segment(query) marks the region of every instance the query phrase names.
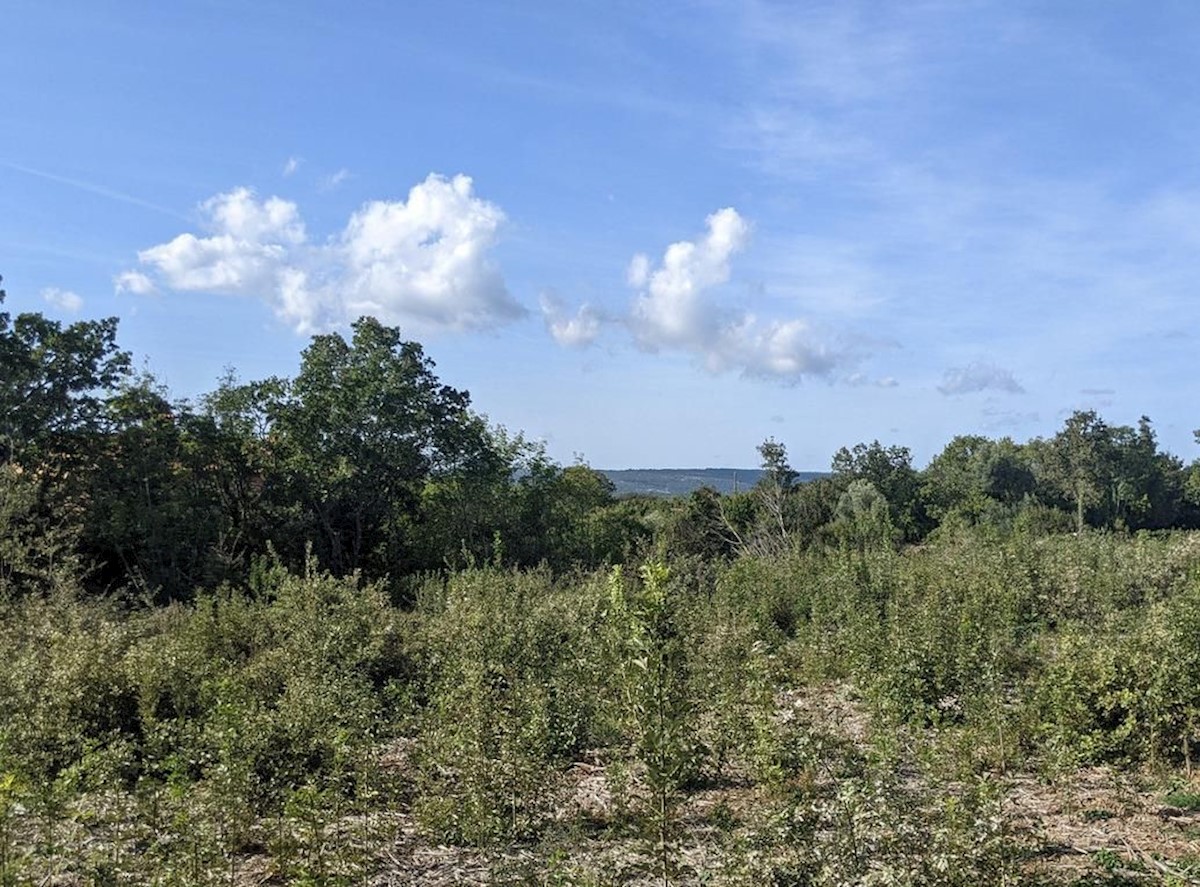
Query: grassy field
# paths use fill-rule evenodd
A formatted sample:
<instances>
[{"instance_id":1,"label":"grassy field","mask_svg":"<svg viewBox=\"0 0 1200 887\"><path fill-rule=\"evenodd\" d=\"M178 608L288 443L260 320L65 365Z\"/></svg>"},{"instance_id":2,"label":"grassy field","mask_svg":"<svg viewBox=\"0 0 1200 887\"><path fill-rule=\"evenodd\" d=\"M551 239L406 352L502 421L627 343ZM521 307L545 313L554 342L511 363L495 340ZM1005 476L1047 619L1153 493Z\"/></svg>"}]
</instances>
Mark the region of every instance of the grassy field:
<instances>
[{"instance_id":1,"label":"grassy field","mask_svg":"<svg viewBox=\"0 0 1200 887\"><path fill-rule=\"evenodd\" d=\"M568 575L484 567L411 580L399 607L379 587L261 564L250 584L167 607L82 596L66 570L49 595L9 595L0 613L0 884L347 884L1109 885L1200 882L1200 778L1192 777L1200 717L1200 534L997 537L981 532L950 535L909 550L846 546L728 563L681 559Z\"/></svg>"}]
</instances>

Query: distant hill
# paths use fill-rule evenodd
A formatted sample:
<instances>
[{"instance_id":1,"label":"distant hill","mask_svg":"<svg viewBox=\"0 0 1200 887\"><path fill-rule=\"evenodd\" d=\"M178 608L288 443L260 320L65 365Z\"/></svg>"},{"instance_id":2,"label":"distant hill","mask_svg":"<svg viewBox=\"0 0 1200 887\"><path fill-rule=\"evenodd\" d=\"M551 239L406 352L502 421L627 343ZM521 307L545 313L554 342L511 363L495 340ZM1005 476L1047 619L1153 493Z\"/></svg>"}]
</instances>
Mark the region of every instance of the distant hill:
<instances>
[{"instance_id":1,"label":"distant hill","mask_svg":"<svg viewBox=\"0 0 1200 887\"><path fill-rule=\"evenodd\" d=\"M746 490L754 486L764 473L759 469L729 468L703 468L699 469L597 469L614 483L617 495L641 494L667 497L686 495L704 486L708 486L722 493L730 493L736 490ZM798 472L800 482L806 482L824 476L824 472Z\"/></svg>"}]
</instances>

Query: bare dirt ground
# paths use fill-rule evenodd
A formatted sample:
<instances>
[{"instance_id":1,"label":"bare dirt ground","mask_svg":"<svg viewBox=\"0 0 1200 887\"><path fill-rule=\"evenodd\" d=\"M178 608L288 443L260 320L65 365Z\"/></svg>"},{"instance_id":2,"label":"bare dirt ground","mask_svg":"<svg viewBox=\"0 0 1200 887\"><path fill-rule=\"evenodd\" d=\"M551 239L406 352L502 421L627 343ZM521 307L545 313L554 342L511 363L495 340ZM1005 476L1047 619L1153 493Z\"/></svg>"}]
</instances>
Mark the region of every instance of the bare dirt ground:
<instances>
[{"instance_id":1,"label":"bare dirt ground","mask_svg":"<svg viewBox=\"0 0 1200 887\"><path fill-rule=\"evenodd\" d=\"M1005 799L1006 815L1018 827L1028 830L1038 838L1043 850L1032 868L1059 875L1080 877L1098 867L1183 884L1200 882L1195 867L1200 857L1200 812L1166 804L1163 779L1141 774L1121 774L1109 768L1087 768L1051 782L1028 775L1015 776Z\"/></svg>"}]
</instances>

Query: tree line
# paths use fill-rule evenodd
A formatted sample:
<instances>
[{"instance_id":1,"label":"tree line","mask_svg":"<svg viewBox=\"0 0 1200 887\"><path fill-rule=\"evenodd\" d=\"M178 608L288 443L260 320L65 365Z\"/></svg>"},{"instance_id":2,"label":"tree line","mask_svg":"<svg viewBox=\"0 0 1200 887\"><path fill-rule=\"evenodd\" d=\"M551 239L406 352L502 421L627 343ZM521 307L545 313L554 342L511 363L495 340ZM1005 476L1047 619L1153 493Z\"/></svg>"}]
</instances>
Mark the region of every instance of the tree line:
<instances>
[{"instance_id":1,"label":"tree line","mask_svg":"<svg viewBox=\"0 0 1200 887\"><path fill-rule=\"evenodd\" d=\"M244 382L231 370L197 403L176 399L117 344L117 318L61 324L38 313L0 313L0 587L34 587L67 561L79 567L94 592L129 587L158 602L188 598L198 589L250 582L265 558L298 571L311 559L331 574L386 581L402 597L416 575L480 562L513 567L546 564L557 571L624 562L656 550L674 557L722 557L828 543L854 546L913 543L964 525L1044 532L1099 527L1124 531L1200 526L1200 467L1159 450L1149 418L1134 427L1108 425L1095 412L1075 412L1054 437L1021 443L972 435L956 437L923 471L914 467L909 449L872 442L837 451L828 477L798 484L783 444L769 439L759 449L765 474L754 490L723 496L707 488L675 501L617 497L607 478L583 464L560 466L538 444L489 424L472 406L469 393L441 383L421 346L370 317L355 322L348 339L337 333L312 337L295 376Z\"/></svg>"},{"instance_id":2,"label":"tree line","mask_svg":"<svg viewBox=\"0 0 1200 887\"><path fill-rule=\"evenodd\" d=\"M916 543L969 526L999 532L1081 532L1089 528L1122 532L1200 528L1200 460L1188 464L1159 448L1150 418L1142 416L1136 427L1109 424L1094 411L1076 410L1054 436L1018 443L1009 438L992 439L981 435L956 435L922 471L914 467L909 448L875 441L840 449L833 457L829 476L797 485L783 445L771 439L759 447L766 476L754 491L728 498L712 511L714 538L731 539L739 549L773 549L822 541L863 545L871 542ZM703 508L704 494L693 496L693 508ZM721 537L721 524L732 531Z\"/></svg>"},{"instance_id":3,"label":"tree line","mask_svg":"<svg viewBox=\"0 0 1200 887\"><path fill-rule=\"evenodd\" d=\"M196 589L248 579L263 555L300 570L309 556L334 575L398 579L421 572L482 561L519 565L546 562L557 568L618 559L630 534L605 477L582 465L558 466L540 445L490 425L471 408L469 393L441 383L421 346L369 317L355 323L349 340L336 333L312 338L295 377L243 382L230 370L197 404L175 399L148 372L133 372L131 356L118 347L116 318L63 325L40 314L0 312L0 570L0 578L12 586L30 583L70 557L85 567L93 590L131 586L160 601L186 597Z\"/></svg>"}]
</instances>

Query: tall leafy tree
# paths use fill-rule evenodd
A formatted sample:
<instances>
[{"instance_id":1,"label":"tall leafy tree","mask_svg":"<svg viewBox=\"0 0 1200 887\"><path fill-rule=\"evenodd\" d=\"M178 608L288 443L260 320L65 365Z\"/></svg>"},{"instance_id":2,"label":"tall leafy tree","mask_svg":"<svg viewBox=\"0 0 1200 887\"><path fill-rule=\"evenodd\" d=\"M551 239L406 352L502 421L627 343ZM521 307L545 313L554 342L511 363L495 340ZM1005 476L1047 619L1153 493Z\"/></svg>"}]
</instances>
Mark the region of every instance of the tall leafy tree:
<instances>
[{"instance_id":1,"label":"tall leafy tree","mask_svg":"<svg viewBox=\"0 0 1200 887\"><path fill-rule=\"evenodd\" d=\"M659 535L663 548L672 556L696 556L710 561L731 555L734 550L735 537L728 529L724 520L720 493L708 486L703 486L686 497L670 503L671 507Z\"/></svg>"},{"instance_id":2,"label":"tall leafy tree","mask_svg":"<svg viewBox=\"0 0 1200 887\"><path fill-rule=\"evenodd\" d=\"M198 587L213 584L226 576L214 575L209 561L224 525L212 483L211 458L195 435L196 418L185 403L172 403L166 389L145 372L106 400L104 431L94 436L86 494L85 534L81 540L85 554L98 565L92 579L106 586L127 583L159 601L186 598Z\"/></svg>"},{"instance_id":3,"label":"tall leafy tree","mask_svg":"<svg viewBox=\"0 0 1200 887\"><path fill-rule=\"evenodd\" d=\"M1027 448L1006 437L993 443L984 463L985 491L989 497L1009 507L1021 502L1035 490L1036 480Z\"/></svg>"},{"instance_id":4,"label":"tall leafy tree","mask_svg":"<svg viewBox=\"0 0 1200 887\"><path fill-rule=\"evenodd\" d=\"M336 334L317 336L303 353L300 372L267 406L272 439L281 452L282 470L294 501L299 503L322 562L337 574L363 569L378 575L413 566L408 561L424 485L430 480L493 470L499 455L492 446L485 422L469 410L469 394L441 383L433 372L434 365L418 343L403 340L399 331L366 316L355 323L351 342Z\"/></svg>"},{"instance_id":5,"label":"tall leafy tree","mask_svg":"<svg viewBox=\"0 0 1200 887\"><path fill-rule=\"evenodd\" d=\"M1157 529L1173 525L1179 516L1183 503L1183 464L1176 456L1158 451L1156 435L1149 417L1141 416L1136 429L1126 426L1112 429L1112 476L1109 500L1110 520L1133 529Z\"/></svg>"},{"instance_id":6,"label":"tall leafy tree","mask_svg":"<svg viewBox=\"0 0 1200 887\"><path fill-rule=\"evenodd\" d=\"M244 572L253 556L266 550L268 541L294 538L305 531L298 504L292 501L283 468L282 454L271 428L270 410L283 396L288 382L278 378L242 384L232 369L227 369L216 389L202 398L200 412L190 418L189 426L191 446L196 458L203 461L211 498L220 515L219 557L233 574Z\"/></svg>"},{"instance_id":7,"label":"tall leafy tree","mask_svg":"<svg viewBox=\"0 0 1200 887\"><path fill-rule=\"evenodd\" d=\"M0 288L0 581L24 588L35 588L54 573L55 566L73 560L86 506L86 483L94 467L93 446L102 425L105 399L130 372L130 357L116 346L117 318L64 325L33 312L14 315L2 309L6 294Z\"/></svg>"},{"instance_id":8,"label":"tall leafy tree","mask_svg":"<svg viewBox=\"0 0 1200 887\"><path fill-rule=\"evenodd\" d=\"M980 435L960 435L952 439L923 472L922 493L929 514L941 523L951 514L956 513L975 520L983 512L988 497L985 467L993 446L992 441Z\"/></svg>"},{"instance_id":9,"label":"tall leafy tree","mask_svg":"<svg viewBox=\"0 0 1200 887\"><path fill-rule=\"evenodd\" d=\"M1088 510L1104 504L1112 474L1112 449L1110 429L1095 411L1076 410L1065 422L1063 429L1040 450L1043 476L1056 491L1072 505L1075 513L1077 533L1085 527Z\"/></svg>"},{"instance_id":10,"label":"tall leafy tree","mask_svg":"<svg viewBox=\"0 0 1200 887\"><path fill-rule=\"evenodd\" d=\"M116 347L117 318L78 322L65 326L38 313L11 314L0 309L0 463L43 460L67 450L77 450L80 436L96 429L102 414L105 394L113 390L130 372L130 356ZM0 290L0 307L5 299L4 290Z\"/></svg>"},{"instance_id":11,"label":"tall leafy tree","mask_svg":"<svg viewBox=\"0 0 1200 887\"><path fill-rule=\"evenodd\" d=\"M955 515L972 523L985 522L996 515L997 506L1005 506L1008 512L1034 489L1034 476L1027 458L1020 447L1007 437L997 441L978 435L961 435L951 440L922 473L922 495L928 515L941 523Z\"/></svg>"},{"instance_id":12,"label":"tall leafy tree","mask_svg":"<svg viewBox=\"0 0 1200 887\"><path fill-rule=\"evenodd\" d=\"M887 501L893 525L909 540L920 539L929 529L928 521L920 495L920 477L913 467L911 453L907 447L895 445L886 447L876 440L870 444L860 443L849 449L843 447L833 456L832 469L834 478L844 491L855 480L867 480Z\"/></svg>"},{"instance_id":13,"label":"tall leafy tree","mask_svg":"<svg viewBox=\"0 0 1200 887\"><path fill-rule=\"evenodd\" d=\"M1159 452L1151 421L1143 415L1136 427L1108 425L1095 411L1077 411L1065 421L1061 431L1049 441L1035 440L1026 446L1035 454L1039 475L1040 495L1050 501L1057 500L1073 510L1077 531L1086 524L1133 529L1168 527L1189 514L1187 478L1180 460L1168 453Z\"/></svg>"}]
</instances>

